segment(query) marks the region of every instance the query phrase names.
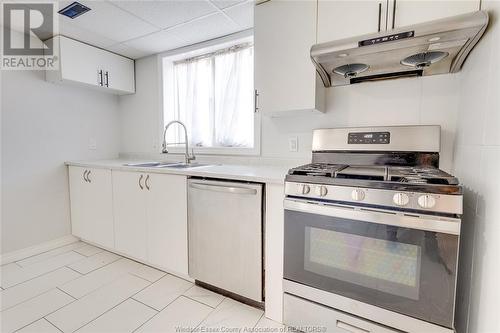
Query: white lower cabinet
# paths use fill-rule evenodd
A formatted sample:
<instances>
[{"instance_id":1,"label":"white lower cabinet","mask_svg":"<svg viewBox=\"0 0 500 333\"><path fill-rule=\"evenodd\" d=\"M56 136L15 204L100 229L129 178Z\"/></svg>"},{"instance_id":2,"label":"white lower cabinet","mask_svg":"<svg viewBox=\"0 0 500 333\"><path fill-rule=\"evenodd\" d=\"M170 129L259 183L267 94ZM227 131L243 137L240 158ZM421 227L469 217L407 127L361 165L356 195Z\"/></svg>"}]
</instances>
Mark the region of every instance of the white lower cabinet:
<instances>
[{"instance_id":1,"label":"white lower cabinet","mask_svg":"<svg viewBox=\"0 0 500 333\"><path fill-rule=\"evenodd\" d=\"M188 276L188 241L187 218L187 177L178 175L156 174L149 174L148 185L149 188L146 203L146 210L148 226L147 240L148 256L148 261L153 265L167 269L169 271L176 272Z\"/></svg>"},{"instance_id":2,"label":"white lower cabinet","mask_svg":"<svg viewBox=\"0 0 500 333\"><path fill-rule=\"evenodd\" d=\"M71 204L71 212L72 234L82 239L107 248L114 248L114 243L113 213L112 206L112 180L111 171L106 169L102 169L75 167L69 167L69 181Z\"/></svg>"},{"instance_id":3,"label":"white lower cabinet","mask_svg":"<svg viewBox=\"0 0 500 333\"><path fill-rule=\"evenodd\" d=\"M172 272L187 276L188 272L187 216L186 176L120 171L113 171L113 206L115 225L115 246L116 250L126 255Z\"/></svg>"},{"instance_id":4,"label":"white lower cabinet","mask_svg":"<svg viewBox=\"0 0 500 333\"><path fill-rule=\"evenodd\" d=\"M132 257L143 261L147 261L147 227L146 204L146 194L144 184L145 174L132 172L127 172L113 171L113 206L115 225L115 246L116 250Z\"/></svg>"}]
</instances>

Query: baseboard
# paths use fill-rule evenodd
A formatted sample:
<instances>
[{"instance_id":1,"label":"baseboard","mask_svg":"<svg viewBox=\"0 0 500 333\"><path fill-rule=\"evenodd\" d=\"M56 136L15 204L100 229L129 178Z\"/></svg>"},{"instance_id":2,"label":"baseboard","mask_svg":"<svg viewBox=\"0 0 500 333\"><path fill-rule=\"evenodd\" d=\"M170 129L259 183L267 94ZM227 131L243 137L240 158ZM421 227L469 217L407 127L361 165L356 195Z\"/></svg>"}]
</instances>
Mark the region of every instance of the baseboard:
<instances>
[{"instance_id":1,"label":"baseboard","mask_svg":"<svg viewBox=\"0 0 500 333\"><path fill-rule=\"evenodd\" d=\"M30 247L0 255L0 264L4 265L10 263L41 253L78 241L79 239L71 235L68 235L63 237L39 244Z\"/></svg>"}]
</instances>

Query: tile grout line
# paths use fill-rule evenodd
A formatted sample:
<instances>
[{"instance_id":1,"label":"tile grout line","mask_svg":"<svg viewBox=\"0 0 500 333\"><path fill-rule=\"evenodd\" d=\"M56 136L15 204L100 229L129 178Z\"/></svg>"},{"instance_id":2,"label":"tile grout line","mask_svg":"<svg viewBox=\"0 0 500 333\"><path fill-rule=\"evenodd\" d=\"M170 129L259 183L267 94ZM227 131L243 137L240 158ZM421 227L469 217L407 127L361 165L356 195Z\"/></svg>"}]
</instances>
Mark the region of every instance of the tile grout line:
<instances>
[{"instance_id":1,"label":"tile grout line","mask_svg":"<svg viewBox=\"0 0 500 333\"><path fill-rule=\"evenodd\" d=\"M129 297L129 299L139 303L151 309L152 309L158 313L162 311L161 309L160 311L147 304L132 297Z\"/></svg>"},{"instance_id":2,"label":"tile grout line","mask_svg":"<svg viewBox=\"0 0 500 333\"><path fill-rule=\"evenodd\" d=\"M65 291L61 289L58 287L54 288L60 291L74 299L76 300L79 299L71 295Z\"/></svg>"},{"instance_id":3,"label":"tile grout line","mask_svg":"<svg viewBox=\"0 0 500 333\"><path fill-rule=\"evenodd\" d=\"M68 295L73 298L76 299L75 297L60 289L59 286L55 286L45 291L35 295L21 302L14 305L10 306L6 308L1 311L2 312L15 307L31 300L45 293L54 289L57 289ZM81 277L82 275L75 277L75 278L65 282L63 283L68 283L73 281ZM21 286L23 283L19 284L15 286ZM44 275L42 275L38 277L42 277ZM51 272L50 272L46 274L53 273ZM65 265L64 267L60 267L62 268L66 267Z\"/></svg>"},{"instance_id":4,"label":"tile grout line","mask_svg":"<svg viewBox=\"0 0 500 333\"><path fill-rule=\"evenodd\" d=\"M102 266L91 270L85 273L80 272L68 266L64 266L82 275L83 276L89 274L115 262L123 258L117 255L118 257L114 260ZM79 261L81 261L85 260L103 252L105 251L102 251L91 256L84 258ZM76 262L71 264L69 265L72 265L74 264L78 262ZM112 252L107 251L107 252L112 253Z\"/></svg>"},{"instance_id":5,"label":"tile grout line","mask_svg":"<svg viewBox=\"0 0 500 333\"><path fill-rule=\"evenodd\" d=\"M223 296L222 300L214 307L210 305L204 303L193 298L188 295L181 294L183 295L180 296L183 296L198 303L209 307L214 309L218 307L224 300L226 297Z\"/></svg>"},{"instance_id":6,"label":"tile grout line","mask_svg":"<svg viewBox=\"0 0 500 333\"><path fill-rule=\"evenodd\" d=\"M58 267L50 271L45 272L39 275L33 277L29 279L12 285L3 289L8 289L22 284L37 278L48 274L56 271L62 268L69 268L65 265ZM65 254L73 251L67 251L69 252L65 252L64 254ZM23 269L25 269L24 267Z\"/></svg>"},{"instance_id":7,"label":"tile grout line","mask_svg":"<svg viewBox=\"0 0 500 333\"><path fill-rule=\"evenodd\" d=\"M54 325L54 324L44 317L41 319L44 319L46 321L52 326L62 333L64 333L63 331Z\"/></svg>"},{"instance_id":8,"label":"tile grout line","mask_svg":"<svg viewBox=\"0 0 500 333\"><path fill-rule=\"evenodd\" d=\"M215 312L215 310L222 304L222 300L217 307L213 308L212 309L196 326L191 331L191 332L195 332L200 326L211 314ZM225 296L224 299L226 298Z\"/></svg>"},{"instance_id":9,"label":"tile grout line","mask_svg":"<svg viewBox=\"0 0 500 333\"><path fill-rule=\"evenodd\" d=\"M265 314L265 312L263 312L261 316L259 318L255 324L252 328L256 328L256 327L260 321L261 321Z\"/></svg>"},{"instance_id":10,"label":"tile grout line","mask_svg":"<svg viewBox=\"0 0 500 333\"><path fill-rule=\"evenodd\" d=\"M132 296L133 296L142 291L151 285L152 284L148 281L144 279L142 279L150 283L146 286L130 296L126 298L126 299L105 311L95 318L74 330L74 332L75 332L88 325L95 321L104 315L125 302L130 299L132 299ZM155 308L154 310L158 312ZM115 282L116 280L112 281ZM133 299L133 300L138 301L134 299ZM97 290L101 288L96 289ZM108 285L110 284L105 284ZM84 297L83 295L82 298Z\"/></svg>"},{"instance_id":11,"label":"tile grout line","mask_svg":"<svg viewBox=\"0 0 500 333\"><path fill-rule=\"evenodd\" d=\"M161 279L168 275L171 275L168 273L166 273L159 278L153 281L151 281L145 278L140 276L134 271L135 272L127 272L130 274L136 277L140 278L149 282L152 284L157 282ZM141 264L146 266L148 267L152 267L144 264ZM161 272L163 272L162 270Z\"/></svg>"},{"instance_id":12,"label":"tile grout line","mask_svg":"<svg viewBox=\"0 0 500 333\"><path fill-rule=\"evenodd\" d=\"M75 298L74 300L62 306L47 314L46 314L42 317L40 317L33 321L23 326L16 330L14 331L16 332L32 324L41 319L44 319L48 321L54 326L55 326L54 324L49 321L46 317L59 310L75 302L76 300ZM38 296L42 295L58 288L53 288L55 289L51 289L39 295ZM59 328L58 329L61 331Z\"/></svg>"},{"instance_id":13,"label":"tile grout line","mask_svg":"<svg viewBox=\"0 0 500 333\"><path fill-rule=\"evenodd\" d=\"M153 309L158 312L153 316L143 323L138 327L132 331L132 333L137 331L138 330L147 323L157 316L177 299L183 295L181 295L177 297L160 310L155 309L153 308ZM152 308L152 307L132 297L131 298L131 299L140 303L151 308Z\"/></svg>"},{"instance_id":14,"label":"tile grout line","mask_svg":"<svg viewBox=\"0 0 500 333\"><path fill-rule=\"evenodd\" d=\"M15 263L22 268L24 268L24 266L21 266L21 265L17 263L27 259L41 255L49 252L54 251L63 247L71 245L82 241L75 241L75 242L60 246L49 250L45 251L32 255L28 256L13 262ZM73 251L74 249L70 250L69 250L66 252L64 252L54 255L55 256L67 253L68 252ZM83 245L81 247L85 246L86 243L82 242ZM43 262L45 260L43 260L39 262ZM31 265L26 265L29 266Z\"/></svg>"},{"instance_id":15,"label":"tile grout line","mask_svg":"<svg viewBox=\"0 0 500 333\"><path fill-rule=\"evenodd\" d=\"M72 271L73 271L79 274L81 276L77 277L77 278L87 275L77 271L69 266L63 266L71 270Z\"/></svg>"}]
</instances>

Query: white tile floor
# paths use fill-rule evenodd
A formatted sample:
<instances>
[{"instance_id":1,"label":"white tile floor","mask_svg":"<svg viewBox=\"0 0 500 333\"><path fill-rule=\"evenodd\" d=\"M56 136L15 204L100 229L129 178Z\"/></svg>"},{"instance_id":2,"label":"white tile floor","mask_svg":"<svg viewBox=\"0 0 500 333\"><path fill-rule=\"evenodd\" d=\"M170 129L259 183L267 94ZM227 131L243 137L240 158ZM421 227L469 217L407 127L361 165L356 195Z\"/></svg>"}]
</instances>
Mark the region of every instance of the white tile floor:
<instances>
[{"instance_id":1,"label":"white tile floor","mask_svg":"<svg viewBox=\"0 0 500 333\"><path fill-rule=\"evenodd\" d=\"M27 333L32 332L54 333L67 332L93 332L97 333L118 332L169 332L212 331L219 329L239 331L250 330L255 327L259 332L279 332L283 326L264 317L263 311L246 305L194 285L190 282L82 242L77 242L12 263L0 266L0 320L2 333L17 332Z\"/></svg>"}]
</instances>

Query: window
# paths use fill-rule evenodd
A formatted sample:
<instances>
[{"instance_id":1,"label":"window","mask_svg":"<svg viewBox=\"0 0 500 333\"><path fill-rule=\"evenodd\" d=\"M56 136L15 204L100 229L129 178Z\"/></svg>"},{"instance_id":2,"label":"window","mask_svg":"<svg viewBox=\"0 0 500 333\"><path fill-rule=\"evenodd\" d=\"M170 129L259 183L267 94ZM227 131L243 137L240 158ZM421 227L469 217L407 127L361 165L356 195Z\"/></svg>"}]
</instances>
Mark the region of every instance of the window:
<instances>
[{"instance_id":1,"label":"window","mask_svg":"<svg viewBox=\"0 0 500 333\"><path fill-rule=\"evenodd\" d=\"M253 43L249 41L219 48L209 52L187 58L185 53L182 58L177 57L164 58L164 125L173 120L179 120L186 124L190 142L190 146L202 151L206 148L213 148L221 150L235 149L239 151L247 149L251 150L255 148L255 131L253 67ZM172 127L167 134L167 142L179 143L184 141L184 133L178 128Z\"/></svg>"}]
</instances>

